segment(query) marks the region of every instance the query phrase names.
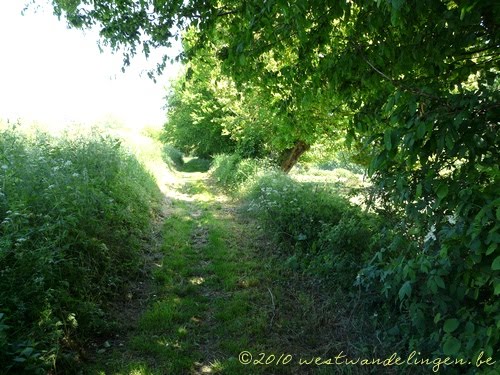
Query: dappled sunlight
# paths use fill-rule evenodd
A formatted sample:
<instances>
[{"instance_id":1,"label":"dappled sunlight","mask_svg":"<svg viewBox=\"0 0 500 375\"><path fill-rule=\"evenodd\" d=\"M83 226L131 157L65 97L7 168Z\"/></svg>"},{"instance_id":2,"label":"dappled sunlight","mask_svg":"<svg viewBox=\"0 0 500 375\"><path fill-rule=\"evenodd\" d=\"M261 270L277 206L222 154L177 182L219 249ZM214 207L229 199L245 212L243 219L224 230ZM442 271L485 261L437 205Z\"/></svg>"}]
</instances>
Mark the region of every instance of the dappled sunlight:
<instances>
[{"instance_id":1,"label":"dappled sunlight","mask_svg":"<svg viewBox=\"0 0 500 375\"><path fill-rule=\"evenodd\" d=\"M201 375L204 374L213 374L222 372L224 369L224 367L220 361L216 361L206 364L195 362L194 365L197 369L196 375L197 374Z\"/></svg>"},{"instance_id":2,"label":"dappled sunlight","mask_svg":"<svg viewBox=\"0 0 500 375\"><path fill-rule=\"evenodd\" d=\"M190 279L189 278L189 282L193 285L200 285L204 283L205 281L206 280L202 277L194 277Z\"/></svg>"},{"instance_id":3,"label":"dappled sunlight","mask_svg":"<svg viewBox=\"0 0 500 375\"><path fill-rule=\"evenodd\" d=\"M138 366L140 367L130 370L129 375L148 375L152 374L152 372L148 370L146 366L140 365Z\"/></svg>"}]
</instances>

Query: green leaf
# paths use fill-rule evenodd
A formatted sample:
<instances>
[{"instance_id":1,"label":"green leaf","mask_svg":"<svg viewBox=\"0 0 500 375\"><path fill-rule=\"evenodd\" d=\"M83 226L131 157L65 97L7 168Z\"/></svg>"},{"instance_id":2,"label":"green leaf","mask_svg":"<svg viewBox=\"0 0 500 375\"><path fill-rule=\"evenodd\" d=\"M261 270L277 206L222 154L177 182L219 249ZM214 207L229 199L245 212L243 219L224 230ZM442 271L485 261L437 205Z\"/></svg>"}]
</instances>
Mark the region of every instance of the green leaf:
<instances>
[{"instance_id":1,"label":"green leaf","mask_svg":"<svg viewBox=\"0 0 500 375\"><path fill-rule=\"evenodd\" d=\"M495 260L493 262L491 268L493 271L497 271L500 270L500 256L497 256Z\"/></svg>"},{"instance_id":2,"label":"green leaf","mask_svg":"<svg viewBox=\"0 0 500 375\"><path fill-rule=\"evenodd\" d=\"M445 288L445 284L443 280L440 276L436 276L435 279L436 283L438 286L439 287L443 289Z\"/></svg>"},{"instance_id":3,"label":"green leaf","mask_svg":"<svg viewBox=\"0 0 500 375\"><path fill-rule=\"evenodd\" d=\"M443 348L444 354L451 356L457 354L461 346L461 344L459 340L452 336L449 336L445 342Z\"/></svg>"},{"instance_id":4,"label":"green leaf","mask_svg":"<svg viewBox=\"0 0 500 375\"><path fill-rule=\"evenodd\" d=\"M405 296L410 297L412 289L411 284L409 281L406 281L402 286L399 291L399 296L400 300L403 300Z\"/></svg>"},{"instance_id":5,"label":"green leaf","mask_svg":"<svg viewBox=\"0 0 500 375\"><path fill-rule=\"evenodd\" d=\"M437 197L441 200L447 196L448 192L448 186L444 184L440 184L437 189L436 191Z\"/></svg>"},{"instance_id":6,"label":"green leaf","mask_svg":"<svg viewBox=\"0 0 500 375\"><path fill-rule=\"evenodd\" d=\"M436 324L440 321L441 317L441 314L439 313L437 313L434 318L434 323Z\"/></svg>"},{"instance_id":7,"label":"green leaf","mask_svg":"<svg viewBox=\"0 0 500 375\"><path fill-rule=\"evenodd\" d=\"M389 129L385 131L384 136L384 141L386 149L390 151L392 147L391 132L391 130Z\"/></svg>"},{"instance_id":8,"label":"green leaf","mask_svg":"<svg viewBox=\"0 0 500 375\"><path fill-rule=\"evenodd\" d=\"M416 193L416 197L417 199L421 197L422 195L422 185L420 182L418 185L417 183Z\"/></svg>"},{"instance_id":9,"label":"green leaf","mask_svg":"<svg viewBox=\"0 0 500 375\"><path fill-rule=\"evenodd\" d=\"M500 294L500 282L495 282L494 293L496 295Z\"/></svg>"},{"instance_id":10,"label":"green leaf","mask_svg":"<svg viewBox=\"0 0 500 375\"><path fill-rule=\"evenodd\" d=\"M497 246L497 244L495 243L493 243L489 245L486 251L486 255L490 255L491 254L496 250Z\"/></svg>"},{"instance_id":11,"label":"green leaf","mask_svg":"<svg viewBox=\"0 0 500 375\"><path fill-rule=\"evenodd\" d=\"M423 138L425 134L426 130L426 126L425 123L421 122L418 126L416 132L416 138L419 139Z\"/></svg>"},{"instance_id":12,"label":"green leaf","mask_svg":"<svg viewBox=\"0 0 500 375\"><path fill-rule=\"evenodd\" d=\"M24 348L22 352L19 354L25 357L29 357L33 352L35 350L31 347L28 347Z\"/></svg>"},{"instance_id":13,"label":"green leaf","mask_svg":"<svg viewBox=\"0 0 500 375\"><path fill-rule=\"evenodd\" d=\"M450 333L454 332L458 327L460 323L459 322L457 319L447 319L444 323L444 324L443 328L445 332Z\"/></svg>"},{"instance_id":14,"label":"green leaf","mask_svg":"<svg viewBox=\"0 0 500 375\"><path fill-rule=\"evenodd\" d=\"M452 150L454 146L454 141L452 136L450 135L452 134L446 134L445 138L446 146L449 149L447 150Z\"/></svg>"}]
</instances>

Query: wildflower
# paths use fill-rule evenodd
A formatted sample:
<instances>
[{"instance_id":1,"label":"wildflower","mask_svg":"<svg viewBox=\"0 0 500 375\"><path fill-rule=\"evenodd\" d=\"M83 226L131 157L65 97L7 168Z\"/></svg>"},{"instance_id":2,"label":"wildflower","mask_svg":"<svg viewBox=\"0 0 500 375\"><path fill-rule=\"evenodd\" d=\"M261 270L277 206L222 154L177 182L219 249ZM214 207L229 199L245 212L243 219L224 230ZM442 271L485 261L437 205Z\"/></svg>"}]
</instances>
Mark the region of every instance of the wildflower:
<instances>
[{"instance_id":1,"label":"wildflower","mask_svg":"<svg viewBox=\"0 0 500 375\"><path fill-rule=\"evenodd\" d=\"M76 172L71 175L74 177L79 177L80 176L78 172L77 174Z\"/></svg>"},{"instance_id":2,"label":"wildflower","mask_svg":"<svg viewBox=\"0 0 500 375\"><path fill-rule=\"evenodd\" d=\"M8 166L4 164L5 165L3 165L0 167L4 170L7 170L8 168Z\"/></svg>"}]
</instances>

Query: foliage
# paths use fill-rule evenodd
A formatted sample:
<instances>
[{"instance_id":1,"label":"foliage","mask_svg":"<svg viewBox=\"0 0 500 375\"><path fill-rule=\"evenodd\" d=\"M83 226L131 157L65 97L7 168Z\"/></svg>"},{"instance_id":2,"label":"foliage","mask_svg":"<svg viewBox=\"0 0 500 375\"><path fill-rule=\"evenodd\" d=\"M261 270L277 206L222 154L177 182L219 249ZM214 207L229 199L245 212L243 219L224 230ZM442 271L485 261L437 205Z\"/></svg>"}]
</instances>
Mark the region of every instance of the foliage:
<instances>
[{"instance_id":1,"label":"foliage","mask_svg":"<svg viewBox=\"0 0 500 375\"><path fill-rule=\"evenodd\" d=\"M287 249L293 266L309 270L318 277L326 280L334 278L348 289L353 283L363 262L370 259L379 243L375 235L382 224L372 215L362 212L359 207L353 205L345 198L339 196L334 188L328 185L295 182L289 177L279 173L265 175L258 179L246 197L248 201L248 211L257 215L270 233L274 233Z\"/></svg>"},{"instance_id":2,"label":"foliage","mask_svg":"<svg viewBox=\"0 0 500 375\"><path fill-rule=\"evenodd\" d=\"M210 71L205 69L200 71L190 80L182 78L173 84L173 88L167 100L168 112L168 120L165 126L164 133L165 141L180 149L184 154L204 158L208 158L218 152L230 152L235 150L235 143L228 134L224 134L221 118L225 116L227 111L224 105L214 91L209 89L208 84Z\"/></svg>"},{"instance_id":3,"label":"foliage","mask_svg":"<svg viewBox=\"0 0 500 375\"><path fill-rule=\"evenodd\" d=\"M181 152L170 144L165 144L163 147L163 151L162 155L163 159L169 168L173 170L175 169L179 169L184 165L184 161L182 152Z\"/></svg>"},{"instance_id":4,"label":"foliage","mask_svg":"<svg viewBox=\"0 0 500 375\"><path fill-rule=\"evenodd\" d=\"M336 148L329 147L323 143L317 143L311 147L311 150L309 151L300 158L300 164L307 167L312 166L322 170L328 170L332 171L340 168L345 169L357 174L364 174L367 170L361 165L357 164L354 160L354 156L347 150L342 150L342 148L337 146Z\"/></svg>"},{"instance_id":5,"label":"foliage","mask_svg":"<svg viewBox=\"0 0 500 375\"><path fill-rule=\"evenodd\" d=\"M115 3L99 0L88 6L78 6L87 1L54 0L57 12L65 13L69 22L76 26L101 24L103 36L113 47L127 45L133 54L137 45L143 45L146 54L151 46L168 44L176 25L178 31L190 25L199 29L198 43L185 53L190 59L211 42L225 69L238 84L249 84L279 99L280 116L284 116L285 149L300 140L309 145L322 137L341 139L347 130L347 141L357 154L357 162L367 166L375 184L373 191L377 209L386 208L386 217L401 218L396 228L387 228L387 232L398 231L390 246L383 247L366 269L360 283L373 290L382 290L392 302L400 307L397 324L404 328L409 349L465 357L482 349L491 355L499 342L499 258L498 141L498 59L500 6L498 1L409 0L369 1L363 0L326 2L318 0L227 1L209 2L196 0L168 2L144 1L139 3L122 0ZM460 323L450 328L449 320Z\"/></svg>"},{"instance_id":6,"label":"foliage","mask_svg":"<svg viewBox=\"0 0 500 375\"><path fill-rule=\"evenodd\" d=\"M244 157L262 157L280 149L276 138L268 135L276 132L282 121L273 110L272 105L273 100L254 87L237 88L235 82L222 71L220 62L216 58L213 53L207 50L202 50L187 64L185 73L175 81L167 98L168 120L165 125L164 138L187 154L206 158L219 153L227 153L236 152ZM188 33L186 45L195 37Z\"/></svg>"},{"instance_id":7,"label":"foliage","mask_svg":"<svg viewBox=\"0 0 500 375\"><path fill-rule=\"evenodd\" d=\"M69 366L76 358L77 348L89 338L103 333L109 328L104 314L107 301L121 292L125 281L139 273L139 246L159 202L160 196L154 180L131 154L127 153L116 139L95 133L85 136L76 136L58 139L42 133L29 136L13 128L6 128L0 132L0 312L0 325L1 367L13 373L36 370L43 373L51 368Z\"/></svg>"},{"instance_id":8,"label":"foliage","mask_svg":"<svg viewBox=\"0 0 500 375\"><path fill-rule=\"evenodd\" d=\"M215 157L210 170L211 176L216 182L221 187L228 192L233 193L243 190L245 185L251 185L260 173L272 170L273 168L272 164L263 160L259 160L248 158L243 158L238 154L222 154L214 156Z\"/></svg>"}]
</instances>

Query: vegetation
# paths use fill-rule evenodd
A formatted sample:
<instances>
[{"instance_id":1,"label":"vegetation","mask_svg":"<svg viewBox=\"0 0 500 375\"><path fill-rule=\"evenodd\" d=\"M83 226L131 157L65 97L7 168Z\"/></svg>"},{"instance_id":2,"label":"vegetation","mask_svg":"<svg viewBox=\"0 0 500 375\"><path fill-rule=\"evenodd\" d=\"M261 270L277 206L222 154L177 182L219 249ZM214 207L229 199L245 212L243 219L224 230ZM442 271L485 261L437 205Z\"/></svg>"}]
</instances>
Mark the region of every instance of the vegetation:
<instances>
[{"instance_id":1,"label":"vegetation","mask_svg":"<svg viewBox=\"0 0 500 375\"><path fill-rule=\"evenodd\" d=\"M74 27L100 27L103 42L115 49L123 48L125 66L139 48L148 56L151 48L169 46L173 38L183 37L185 72L173 85L167 99L169 116L162 139L189 156L202 157L188 163L169 145L165 150L166 158L176 170L198 171L213 158L212 179L241 200L269 234L275 234L276 255L286 257L284 268L340 292L334 297L353 302L363 294L368 309L380 308L367 328L384 344L368 343L357 352L377 352L392 348L415 351L429 357L478 358L496 357L500 334L500 256L498 251L500 220L498 130L500 84L498 62L500 4L496 1L455 0L321 1L317 0L221 1L53 0L54 10ZM47 282L51 291L33 298L39 323L35 331L52 325L71 339L75 324L74 311L97 311L89 308L52 310L54 295L69 305L75 293L73 284L59 283L59 256L69 256L71 268L64 271L71 279L85 267L112 279L88 279L99 286L114 283L134 260L129 254L106 257L122 227L110 234L103 222L143 230L153 190L139 198L137 184L126 175L118 186L119 159L104 154L105 168L83 152L71 160L59 156L81 146L65 148L50 141L37 141L35 148L15 137L3 145L5 156L3 209L2 246L9 250L2 254L5 287L27 275L34 278L27 289L7 294L6 314L0 317L3 345L14 348L5 322L26 320L24 309L15 309L17 294L31 299L31 288ZM201 294L183 301L175 289L178 279L165 277L165 297L144 320L144 332L150 334L162 315L169 322L185 324L175 334L167 330L166 341L176 340L191 349L195 342L180 337L190 326L185 319L200 306L209 306ZM349 185L307 183L289 171L308 161L321 161L324 169L341 164L346 170L314 172L317 176L340 177ZM170 270L178 268L189 278L191 246L185 245L192 223L181 215L171 227L179 229L187 256L175 254ZM5 358L27 362L30 355L46 358L24 343L4 354ZM29 210L40 205L50 220L39 225L59 235L54 239L31 229L37 214ZM9 267L24 267L23 251L33 241L43 246L22 270L14 272ZM185 353L178 364L162 365L165 371L186 371L195 357ZM243 316L236 323L246 322L250 300L242 297L231 312ZM96 176L81 186L65 182L95 169ZM490 367L450 368L448 372L495 373ZM215 246L230 260L226 245L214 238L209 247L215 265ZM256 321L245 326L262 339L262 316L256 313ZM75 282L79 302L87 293L84 278ZM186 302L186 316L171 310L174 303ZM30 273L33 260L43 273L46 266L51 277ZM118 146L103 140L110 155L121 155ZM187 188L191 195L206 188L201 181ZM78 327L98 320L81 313ZM48 172L67 171L54 181L47 180ZM83 207L81 216L69 213L74 204ZM168 359L171 353L141 347ZM232 285L233 273L218 276ZM364 184L348 170L365 174ZM51 349L60 340L45 336ZM74 254L72 243L80 239L76 246L85 250ZM129 193L121 191L123 182L131 185ZM162 70L168 57L158 64L157 73ZM120 185L118 196L106 197ZM90 302L99 306L100 292ZM125 206L135 214L125 218ZM234 369L226 362L220 369ZM236 346L221 351L234 353ZM108 269L118 273L108 277Z\"/></svg>"},{"instance_id":2,"label":"vegetation","mask_svg":"<svg viewBox=\"0 0 500 375\"><path fill-rule=\"evenodd\" d=\"M0 239L0 367L11 373L33 370L41 373L58 367L67 368L83 353L79 350L89 340L109 332L112 328L106 316L108 302L122 293L126 284L141 274L142 239L148 234L152 217L158 208L160 195L153 178L133 156L125 151L118 140L95 132L84 136L67 136L59 139L40 132L27 134L13 127L7 127L0 132Z\"/></svg>"}]
</instances>

